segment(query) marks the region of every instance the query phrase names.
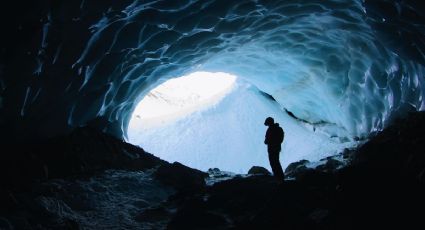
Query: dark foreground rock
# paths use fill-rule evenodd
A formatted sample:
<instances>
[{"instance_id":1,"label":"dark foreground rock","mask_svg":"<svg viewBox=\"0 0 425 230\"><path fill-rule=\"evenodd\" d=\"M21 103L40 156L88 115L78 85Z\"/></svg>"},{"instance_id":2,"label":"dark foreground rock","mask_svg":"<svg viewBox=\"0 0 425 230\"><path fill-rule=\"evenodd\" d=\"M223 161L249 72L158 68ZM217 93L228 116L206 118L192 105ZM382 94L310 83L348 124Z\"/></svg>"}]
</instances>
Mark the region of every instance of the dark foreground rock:
<instances>
[{"instance_id":1,"label":"dark foreground rock","mask_svg":"<svg viewBox=\"0 0 425 230\"><path fill-rule=\"evenodd\" d=\"M176 188L179 190L184 190L188 191L192 190L201 190L205 185L205 179L209 174L198 170L187 167L177 162L172 163L174 164L164 164L160 166L157 170L155 175L157 179L166 184Z\"/></svg>"},{"instance_id":2,"label":"dark foreground rock","mask_svg":"<svg viewBox=\"0 0 425 230\"><path fill-rule=\"evenodd\" d=\"M208 174L187 167L178 163L169 164L136 147L89 129L80 129L69 136L55 139L36 148L28 149L2 162L2 185L0 189L0 229L79 229L81 224L73 218L65 216L59 218L44 206L39 206L41 201L66 213L68 208L76 210L92 210L95 205L93 199L87 198L88 194L107 192L113 184L90 187L90 193L84 187L75 189L70 181L76 178L86 178L90 181L100 172L111 168L125 170L144 171L140 175L152 175L152 179L148 179L139 183L137 177L127 178L126 173L120 172L124 185L113 190L125 194L131 194L136 201L134 215L130 218L138 223L148 223L142 226L162 226L171 229L381 229L389 228L408 229L424 229L425 185L425 113L421 112L413 114L405 120L401 120L382 132L377 134L357 150L342 154L342 158L350 160L350 164L346 166L334 158L325 159L323 164L313 169L307 167L307 161L297 162L288 167L286 174L294 178L283 183L271 176L258 174L237 176L222 172L218 169L210 169L208 179L218 181L205 187L204 179ZM160 190L148 192L156 201L154 207L149 207L149 200L138 199L137 194L142 193L149 187L147 183L155 183L154 188L169 189L166 201L155 196ZM65 193L71 197L63 205L54 203L47 198ZM39 187L40 182L61 179L60 186L54 187ZM124 187L129 184L137 184L137 187ZM130 192L135 189L141 189L135 194ZM112 213L120 212L119 208Z\"/></svg>"},{"instance_id":3,"label":"dark foreground rock","mask_svg":"<svg viewBox=\"0 0 425 230\"><path fill-rule=\"evenodd\" d=\"M142 149L88 127L84 127L77 129L69 135L54 138L34 146L14 146L14 148L9 148L5 153L0 155L0 178L3 188L7 187L16 188L29 185L34 182L45 181L49 179L86 176L89 176L106 169L144 170L159 166L167 163Z\"/></svg>"},{"instance_id":4,"label":"dark foreground rock","mask_svg":"<svg viewBox=\"0 0 425 230\"><path fill-rule=\"evenodd\" d=\"M425 225L422 220L425 215L425 175L425 113L421 112L413 114L405 120L400 120L384 131L371 138L369 142L362 146L353 154L351 149L349 156L351 164L342 168L340 163L334 159L326 159L326 163L315 169L306 168L307 161L303 161L292 164L286 173L294 176L297 180L291 180L281 184L269 176L261 176L241 177L215 184L197 197L203 197L195 202L191 201L182 202L178 211L169 224L169 229L372 229L398 228L403 229L423 229ZM210 228L197 224L188 217L193 213L204 213L203 218L208 222L215 223ZM211 212L214 216L205 215Z\"/></svg>"},{"instance_id":5,"label":"dark foreground rock","mask_svg":"<svg viewBox=\"0 0 425 230\"><path fill-rule=\"evenodd\" d=\"M307 170L307 164L310 163L308 160L299 160L301 161L294 162L289 164L285 170L285 175L288 177L295 177L295 175L302 173L302 172Z\"/></svg>"},{"instance_id":6,"label":"dark foreground rock","mask_svg":"<svg viewBox=\"0 0 425 230\"><path fill-rule=\"evenodd\" d=\"M271 175L271 174L266 168L258 166L254 166L249 169L248 174L253 175Z\"/></svg>"},{"instance_id":7,"label":"dark foreground rock","mask_svg":"<svg viewBox=\"0 0 425 230\"><path fill-rule=\"evenodd\" d=\"M332 172L337 170L341 167L343 166L343 162L342 162L331 157L329 157L322 160L326 162L325 163L318 166L315 168L321 171L328 172Z\"/></svg>"},{"instance_id":8,"label":"dark foreground rock","mask_svg":"<svg viewBox=\"0 0 425 230\"><path fill-rule=\"evenodd\" d=\"M153 190L155 202L142 200L147 196L140 193L140 198L127 198L134 201L138 204L130 204L143 210L151 203L158 203L159 197L166 197L173 189L177 191L198 190L202 190L205 184L206 173L185 166L177 163L171 164L158 158L138 147L132 145L88 127L83 127L77 129L69 135L58 137L30 147L26 146L9 149L7 154L0 154L0 229L33 229L38 225L37 229L79 229L79 224L76 220L80 212L91 211L95 208L102 209L97 202L107 199L128 199L124 197L119 197L114 192L127 195L144 187L136 187L148 182L138 182L137 176L130 176L131 172L147 172L139 173L141 177L152 174L155 180L145 188L161 188L160 192ZM152 212L144 210L142 214L133 218L138 221L148 219L155 222L156 218L147 218L153 216ZM118 175L124 179L113 184L103 184L107 179L112 181ZM108 178L104 176L105 170L118 170L117 173L108 173ZM162 221L167 220L167 216L161 215ZM123 187L115 188L118 183ZM115 213L123 213L120 209ZM159 182L165 186L156 185Z\"/></svg>"}]
</instances>

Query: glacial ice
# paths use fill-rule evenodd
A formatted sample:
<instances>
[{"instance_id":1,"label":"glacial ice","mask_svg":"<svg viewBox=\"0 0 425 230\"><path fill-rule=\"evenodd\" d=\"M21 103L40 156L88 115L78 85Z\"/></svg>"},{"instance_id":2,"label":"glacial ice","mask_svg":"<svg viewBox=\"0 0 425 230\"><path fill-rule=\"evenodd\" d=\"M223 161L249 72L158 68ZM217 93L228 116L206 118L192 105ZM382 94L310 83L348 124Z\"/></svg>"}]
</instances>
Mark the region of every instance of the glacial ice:
<instances>
[{"instance_id":1,"label":"glacial ice","mask_svg":"<svg viewBox=\"0 0 425 230\"><path fill-rule=\"evenodd\" d=\"M302 119L315 123L328 123L321 128L330 134L349 138L366 136L370 132L382 129L389 119L410 107L417 110L424 109L423 94L422 66L410 61L403 60L382 45L375 37L373 31L365 21L365 11L361 1L307 1L284 2L228 1L189 1L174 8L160 1L148 3L135 2L126 9L120 17L105 15L93 29L93 35L80 59L74 65L85 66L87 82L82 85L82 89L92 88L93 84L108 86L105 81L104 71L98 73L116 52L125 52L118 68L122 70L111 73L106 79L114 79L114 83L102 91L109 100L101 101L97 115L107 116L109 120L120 119L124 130L136 104L150 89L158 84L157 79L166 79L196 71L225 72L239 76L275 98L280 105ZM77 116L71 123L79 123Z\"/></svg>"},{"instance_id":2,"label":"glacial ice","mask_svg":"<svg viewBox=\"0 0 425 230\"><path fill-rule=\"evenodd\" d=\"M350 140L367 137L370 133L381 129L410 110L424 110L424 67L421 61L420 44L412 43L410 48L418 47L416 59L397 51L388 36L384 41L372 25L376 24L391 25L394 21L378 18L381 9L366 8L368 0L331 0L258 1L210 0L204 1L190 0L170 2L165 0L149 1L135 1L128 2L102 3L95 5L80 2L69 15L53 9L46 16L38 45L28 53L30 61L21 69L15 62L11 69L20 72L5 81L5 101L9 107L5 116L13 130L9 132L20 138L27 136L49 137L92 122L106 132L122 138L126 135L128 123L137 104L149 91L165 80L197 71L224 72L238 76L264 92L274 97L281 107L303 120L315 125L320 132ZM404 29L411 30L416 28L413 22L404 22ZM33 67L34 76L29 76L24 70ZM393 35L397 37L402 31L395 31ZM15 88L11 83L20 83Z\"/></svg>"}]
</instances>

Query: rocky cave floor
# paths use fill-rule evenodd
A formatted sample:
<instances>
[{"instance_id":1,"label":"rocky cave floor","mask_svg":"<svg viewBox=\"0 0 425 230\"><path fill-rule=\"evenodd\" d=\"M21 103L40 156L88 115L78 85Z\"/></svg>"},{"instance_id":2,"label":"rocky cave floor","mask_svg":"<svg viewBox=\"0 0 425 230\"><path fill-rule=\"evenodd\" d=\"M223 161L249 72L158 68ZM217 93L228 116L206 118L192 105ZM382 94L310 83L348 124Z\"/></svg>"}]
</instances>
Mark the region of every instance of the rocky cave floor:
<instances>
[{"instance_id":1,"label":"rocky cave floor","mask_svg":"<svg viewBox=\"0 0 425 230\"><path fill-rule=\"evenodd\" d=\"M296 229L350 229L399 227L403 229L424 229L425 207L425 112L417 112L397 121L385 130L376 134L366 143L360 147L323 160L323 164L315 168L306 167L307 161L294 162L286 170L287 181L281 183L257 168L248 175L229 175L214 168L207 173L192 169L178 163L171 164L148 153L139 148L87 127L77 129L69 135L58 137L32 147L8 146L3 150L1 162L0 213L0 229L99 229L106 228L129 229ZM121 213L119 204L127 196L133 196L122 208L132 209L127 218L115 217ZM136 172L136 177L146 177L144 181L135 183L130 177L122 176ZM93 212L108 209L100 221ZM94 196L109 190L109 200ZM94 182L103 180L104 184L95 186L91 186ZM102 222L115 222L103 227ZM100 206L97 200L101 200L104 204ZM109 188L116 185L116 190ZM89 224L97 222L94 226Z\"/></svg>"}]
</instances>

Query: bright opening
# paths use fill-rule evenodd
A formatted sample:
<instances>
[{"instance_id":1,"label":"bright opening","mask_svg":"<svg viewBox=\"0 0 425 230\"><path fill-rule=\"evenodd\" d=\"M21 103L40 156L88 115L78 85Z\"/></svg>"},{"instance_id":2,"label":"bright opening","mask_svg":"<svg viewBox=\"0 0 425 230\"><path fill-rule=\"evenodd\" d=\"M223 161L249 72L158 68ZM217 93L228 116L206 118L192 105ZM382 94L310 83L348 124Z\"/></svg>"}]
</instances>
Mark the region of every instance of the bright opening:
<instances>
[{"instance_id":1,"label":"bright opening","mask_svg":"<svg viewBox=\"0 0 425 230\"><path fill-rule=\"evenodd\" d=\"M133 113L133 117L130 122L130 127L139 128L138 133L142 133L142 130L150 129L156 127L175 121L196 111L208 108L219 102L223 97L231 91L235 84L236 76L224 73L197 72L184 76L169 80L150 91L147 95L138 105ZM131 136L136 133L129 133Z\"/></svg>"},{"instance_id":2,"label":"bright opening","mask_svg":"<svg viewBox=\"0 0 425 230\"><path fill-rule=\"evenodd\" d=\"M266 147L263 142L267 127L263 125L265 117L272 116L285 131L285 137L280 158L284 169L289 163L303 159L315 161L340 151L348 146L321 133L316 133L309 127L286 114L278 103L265 96L254 86L235 76L225 73L196 72L185 76L169 80L150 91L138 105L132 115L127 133L130 142L163 159L171 162L178 161L190 167L196 168L204 171L213 168L239 173L246 173L253 165L262 166L270 170Z\"/></svg>"}]
</instances>

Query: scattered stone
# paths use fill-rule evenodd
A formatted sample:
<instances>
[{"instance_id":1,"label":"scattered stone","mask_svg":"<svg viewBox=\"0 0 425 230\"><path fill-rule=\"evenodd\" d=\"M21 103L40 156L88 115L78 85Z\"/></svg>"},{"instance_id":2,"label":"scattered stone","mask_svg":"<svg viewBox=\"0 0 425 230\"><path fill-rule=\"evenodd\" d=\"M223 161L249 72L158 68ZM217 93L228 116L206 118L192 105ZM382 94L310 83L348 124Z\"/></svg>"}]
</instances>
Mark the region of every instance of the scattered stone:
<instances>
[{"instance_id":1,"label":"scattered stone","mask_svg":"<svg viewBox=\"0 0 425 230\"><path fill-rule=\"evenodd\" d=\"M209 168L207 172L208 173L210 177L216 177L214 178L224 177L226 174L219 169L217 168Z\"/></svg>"},{"instance_id":2,"label":"scattered stone","mask_svg":"<svg viewBox=\"0 0 425 230\"><path fill-rule=\"evenodd\" d=\"M165 164L160 166L157 170L155 174L155 178L156 178L165 184L173 187L179 190L194 190L199 189L205 186L205 178L208 177L208 174L199 170L187 167L180 163L175 162L172 164Z\"/></svg>"},{"instance_id":3,"label":"scattered stone","mask_svg":"<svg viewBox=\"0 0 425 230\"><path fill-rule=\"evenodd\" d=\"M223 229L228 224L225 218L217 214L201 210L197 212L182 213L175 219L170 221L169 226L168 224L167 229L178 229L176 230L183 229Z\"/></svg>"},{"instance_id":4,"label":"scattered stone","mask_svg":"<svg viewBox=\"0 0 425 230\"><path fill-rule=\"evenodd\" d=\"M335 171L340 168L343 164L342 162L337 160L333 158L327 158L326 161L326 163L318 166L315 168L318 170L326 172L331 172Z\"/></svg>"},{"instance_id":5,"label":"scattered stone","mask_svg":"<svg viewBox=\"0 0 425 230\"><path fill-rule=\"evenodd\" d=\"M11 223L5 218L0 217L0 229L13 229L13 227Z\"/></svg>"},{"instance_id":6,"label":"scattered stone","mask_svg":"<svg viewBox=\"0 0 425 230\"><path fill-rule=\"evenodd\" d=\"M79 230L81 229L79 223L75 220L67 218L67 219L64 220L63 224L64 225L60 227L63 229L72 230Z\"/></svg>"},{"instance_id":7,"label":"scattered stone","mask_svg":"<svg viewBox=\"0 0 425 230\"><path fill-rule=\"evenodd\" d=\"M253 175L257 174L264 175L271 175L271 174L266 168L258 166L254 166L249 169L248 174Z\"/></svg>"},{"instance_id":8,"label":"scattered stone","mask_svg":"<svg viewBox=\"0 0 425 230\"><path fill-rule=\"evenodd\" d=\"M345 148L341 154L342 154L343 161L344 160L345 160L347 165L348 164L351 163L355 155L356 151L356 149L353 149Z\"/></svg>"},{"instance_id":9,"label":"scattered stone","mask_svg":"<svg viewBox=\"0 0 425 230\"><path fill-rule=\"evenodd\" d=\"M307 164L310 163L308 160L299 160L301 161L294 162L288 165L286 169L285 170L285 175L289 177L296 177L296 175L308 169Z\"/></svg>"},{"instance_id":10,"label":"scattered stone","mask_svg":"<svg viewBox=\"0 0 425 230\"><path fill-rule=\"evenodd\" d=\"M170 217L171 213L167 211L164 207L156 207L154 208L150 208L145 210L141 213L135 217L135 220L139 222L152 222L161 221Z\"/></svg>"},{"instance_id":11,"label":"scattered stone","mask_svg":"<svg viewBox=\"0 0 425 230\"><path fill-rule=\"evenodd\" d=\"M318 209L320 208L316 209L311 213L310 212L309 218L315 222L317 224L321 223L329 214L329 210L325 209Z\"/></svg>"},{"instance_id":12,"label":"scattered stone","mask_svg":"<svg viewBox=\"0 0 425 230\"><path fill-rule=\"evenodd\" d=\"M199 199L195 198L191 198L185 202L184 206L178 211L168 224L167 229L224 229L228 223L225 218L218 214L208 210L205 206L205 202Z\"/></svg>"},{"instance_id":13,"label":"scattered stone","mask_svg":"<svg viewBox=\"0 0 425 230\"><path fill-rule=\"evenodd\" d=\"M206 178L206 184L209 186L222 181L231 179L236 177L240 177L242 175L229 172L219 170L221 169L215 168L211 168L207 171L210 177Z\"/></svg>"},{"instance_id":14,"label":"scattered stone","mask_svg":"<svg viewBox=\"0 0 425 230\"><path fill-rule=\"evenodd\" d=\"M155 168L162 164L168 164L168 163L136 146L124 142L112 136L108 135L89 127L80 127L70 134L66 136L59 136L33 146L23 146L15 150L14 154L0 154L0 181L2 181L2 187L19 187L23 185L27 185L33 182L41 182L49 179L74 177L79 176L90 176L108 169L145 170Z\"/></svg>"},{"instance_id":15,"label":"scattered stone","mask_svg":"<svg viewBox=\"0 0 425 230\"><path fill-rule=\"evenodd\" d=\"M177 193L159 207L147 209L134 217L138 222L159 222L171 229L337 229L342 226L347 229L384 228L400 226L404 229L423 229L423 208L425 203L424 192L425 157L424 148L425 113L419 113L414 119L398 123L379 133L367 143L356 150L348 150L347 156L330 157L323 160L324 164L314 169L307 167L308 161L304 160L290 164L284 173L295 178L279 185L269 176L241 176L215 183L211 186L205 186L204 178L209 174L185 166L179 163L170 164L151 157L140 150L104 137L100 133L96 138L89 133L81 138L74 136L67 140L48 148L50 152L46 156L37 152L16 158L19 167L14 171L10 167L4 172L17 172L22 169L22 173L5 182L5 186L0 187L0 228L29 229L35 228L50 229L54 226L58 229L76 229L81 228L76 220L60 219L41 209L34 201L34 195L48 197L53 192L30 184L34 178L43 179L46 175L43 165L48 165L48 177L76 175L81 176L83 172L97 171L109 167L129 167L133 169L142 170L156 165L155 177L163 183L177 188ZM42 207L53 207L69 213L63 204L59 204L53 200L45 199ZM224 172L216 168L212 168L207 173L222 178ZM351 153L354 159L348 166L342 165L340 158L351 158ZM67 159L72 167L60 167ZM139 205L143 211L145 204L142 200ZM71 193L77 195L82 192L77 189ZM54 193L61 192L61 188L55 188ZM126 149L130 154L123 153L121 149ZM61 160L59 165L53 165L57 160ZM95 150L94 156L85 156L90 154ZM76 145L73 152L68 150ZM77 209L75 204L69 208ZM2 165L8 167L3 161Z\"/></svg>"}]
</instances>

